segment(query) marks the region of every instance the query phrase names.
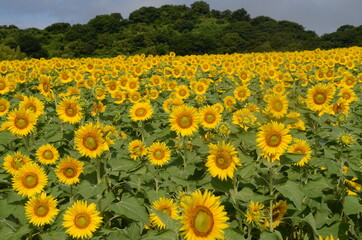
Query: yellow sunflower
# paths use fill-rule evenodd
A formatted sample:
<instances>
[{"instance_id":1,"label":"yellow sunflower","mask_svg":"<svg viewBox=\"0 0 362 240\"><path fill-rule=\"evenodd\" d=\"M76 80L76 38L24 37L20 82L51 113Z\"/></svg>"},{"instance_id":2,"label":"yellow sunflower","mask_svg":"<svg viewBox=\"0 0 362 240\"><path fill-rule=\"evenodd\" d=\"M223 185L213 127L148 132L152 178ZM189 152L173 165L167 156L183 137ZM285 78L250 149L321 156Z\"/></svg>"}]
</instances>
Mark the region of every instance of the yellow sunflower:
<instances>
[{"instance_id":1,"label":"yellow sunflower","mask_svg":"<svg viewBox=\"0 0 362 240\"><path fill-rule=\"evenodd\" d=\"M0 94L3 95L9 92L10 90L10 84L8 80L7 79L0 76Z\"/></svg>"},{"instance_id":2,"label":"yellow sunflower","mask_svg":"<svg viewBox=\"0 0 362 240\"><path fill-rule=\"evenodd\" d=\"M319 235L318 238L318 240L339 240L339 238L333 238L335 237L331 234L329 235L324 238L323 237Z\"/></svg>"},{"instance_id":3,"label":"yellow sunflower","mask_svg":"<svg viewBox=\"0 0 362 240\"><path fill-rule=\"evenodd\" d=\"M106 106L100 101L96 102L95 102L92 107L92 111L91 114L92 116L96 116L97 114L105 112L106 108Z\"/></svg>"},{"instance_id":4,"label":"yellow sunflower","mask_svg":"<svg viewBox=\"0 0 362 240\"><path fill-rule=\"evenodd\" d=\"M250 90L246 87L248 86L240 86L236 88L235 87L234 93L234 97L239 101L245 101L250 95Z\"/></svg>"},{"instance_id":5,"label":"yellow sunflower","mask_svg":"<svg viewBox=\"0 0 362 240\"><path fill-rule=\"evenodd\" d=\"M248 109L246 108L242 108L244 109L237 110L237 111L233 113L232 120L233 120L232 123L238 125L246 131L250 128L248 127L255 125L255 123L257 119L252 112Z\"/></svg>"},{"instance_id":6,"label":"yellow sunflower","mask_svg":"<svg viewBox=\"0 0 362 240\"><path fill-rule=\"evenodd\" d=\"M349 88L343 88L341 89L340 90L339 95L344 102L348 104L355 101L358 101L358 96L357 98L355 91L354 93L353 89Z\"/></svg>"},{"instance_id":7,"label":"yellow sunflower","mask_svg":"<svg viewBox=\"0 0 362 240\"><path fill-rule=\"evenodd\" d=\"M8 127L11 133L15 135L21 136L25 136L27 135L34 130L36 124L37 118L35 114L30 110L21 109L17 109L10 112L7 117L7 121Z\"/></svg>"},{"instance_id":8,"label":"yellow sunflower","mask_svg":"<svg viewBox=\"0 0 362 240\"><path fill-rule=\"evenodd\" d=\"M269 96L267 100L267 106L265 111L267 114L271 114L274 117L278 119L282 117L287 114L288 106L288 101L286 95L271 95L273 96Z\"/></svg>"},{"instance_id":9,"label":"yellow sunflower","mask_svg":"<svg viewBox=\"0 0 362 240\"><path fill-rule=\"evenodd\" d=\"M182 106L178 106L174 107L170 115L170 119L169 121L171 126L171 130L175 131L182 136L188 136L194 134L192 133L198 130L199 116L198 111L196 108L186 105L180 105Z\"/></svg>"},{"instance_id":10,"label":"yellow sunflower","mask_svg":"<svg viewBox=\"0 0 362 240\"><path fill-rule=\"evenodd\" d=\"M32 111L36 116L37 117L42 116L40 115L44 114L44 106L43 102L39 99L35 97L31 96L30 97L24 96L24 98L19 104L19 109L28 109Z\"/></svg>"},{"instance_id":11,"label":"yellow sunflower","mask_svg":"<svg viewBox=\"0 0 362 240\"><path fill-rule=\"evenodd\" d=\"M34 163L31 162L26 164L22 167L19 170L12 178L13 184L12 186L14 190L16 190L19 194L23 196L30 197L38 193L42 192L47 183L48 178L45 172L41 167Z\"/></svg>"},{"instance_id":12,"label":"yellow sunflower","mask_svg":"<svg viewBox=\"0 0 362 240\"><path fill-rule=\"evenodd\" d=\"M91 158L95 158L102 154L105 149L105 141L103 137L101 129L103 128L98 124L88 123L84 126L81 126L75 133L75 138L74 140L76 149L82 156L86 156Z\"/></svg>"},{"instance_id":13,"label":"yellow sunflower","mask_svg":"<svg viewBox=\"0 0 362 240\"><path fill-rule=\"evenodd\" d=\"M294 165L300 166L304 166L311 158L311 154L312 152L310 146L307 141L300 139L293 139L294 142L296 142L292 145L290 147L288 151L289 153L298 154L302 154L306 155L297 163L294 163Z\"/></svg>"},{"instance_id":14,"label":"yellow sunflower","mask_svg":"<svg viewBox=\"0 0 362 240\"><path fill-rule=\"evenodd\" d=\"M264 209L264 205L261 203L250 201L247 212L245 214L247 218L246 220L249 224L253 222L257 224L261 223L263 219L264 215L263 211L262 210Z\"/></svg>"},{"instance_id":15,"label":"yellow sunflower","mask_svg":"<svg viewBox=\"0 0 362 240\"><path fill-rule=\"evenodd\" d=\"M213 105L211 106L207 105L209 106L204 106L200 111L200 117L201 125L205 128L214 129L220 122L222 117L218 109L214 106Z\"/></svg>"},{"instance_id":16,"label":"yellow sunflower","mask_svg":"<svg viewBox=\"0 0 362 240\"><path fill-rule=\"evenodd\" d=\"M4 159L4 163L3 166L6 172L10 173L11 175L15 175L19 170L21 167L30 162L31 162L31 160L28 156L24 155L21 154L23 153L17 152L16 152L12 155L8 154Z\"/></svg>"},{"instance_id":17,"label":"yellow sunflower","mask_svg":"<svg viewBox=\"0 0 362 240\"><path fill-rule=\"evenodd\" d=\"M93 234L99 227L102 221L102 217L100 216L100 212L96 210L96 205L93 203L89 204L85 201L77 201L67 209L63 216L64 220L62 225L66 228L66 233L75 238L92 238Z\"/></svg>"},{"instance_id":18,"label":"yellow sunflower","mask_svg":"<svg viewBox=\"0 0 362 240\"><path fill-rule=\"evenodd\" d=\"M180 99L185 99L189 97L190 93L190 92L187 86L185 85L180 85L176 87L175 90L177 97L182 98Z\"/></svg>"},{"instance_id":19,"label":"yellow sunflower","mask_svg":"<svg viewBox=\"0 0 362 240\"><path fill-rule=\"evenodd\" d=\"M73 96L71 97L67 97L63 98L61 102L58 105L56 110L59 117L62 121L71 123L72 124L79 123L81 120L83 115L82 114L82 108L79 103L77 99L77 97Z\"/></svg>"},{"instance_id":20,"label":"yellow sunflower","mask_svg":"<svg viewBox=\"0 0 362 240\"><path fill-rule=\"evenodd\" d=\"M217 177L222 180L226 180L228 177L233 178L236 167L241 165L240 161L237 155L237 151L235 149L230 143L226 143L223 141L216 144L209 144L210 149L209 154L207 158L207 163L205 164L209 172L212 177Z\"/></svg>"},{"instance_id":21,"label":"yellow sunflower","mask_svg":"<svg viewBox=\"0 0 362 240\"><path fill-rule=\"evenodd\" d=\"M40 94L47 98L51 98L53 94L52 86L51 84L51 80L49 76L42 75L39 80L39 86L38 84L37 88L40 92Z\"/></svg>"},{"instance_id":22,"label":"yellow sunflower","mask_svg":"<svg viewBox=\"0 0 362 240\"><path fill-rule=\"evenodd\" d=\"M225 107L228 111L232 111L234 108L235 103L236 105L236 101L234 97L230 96L226 96L223 100L224 105Z\"/></svg>"},{"instance_id":23,"label":"yellow sunflower","mask_svg":"<svg viewBox=\"0 0 362 240\"><path fill-rule=\"evenodd\" d=\"M25 210L27 218L29 222L37 226L42 226L49 223L53 222L59 211L56 207L58 201L51 196L47 196L46 193L42 192L39 196L34 196L30 198L27 202L25 206Z\"/></svg>"},{"instance_id":24,"label":"yellow sunflower","mask_svg":"<svg viewBox=\"0 0 362 240\"><path fill-rule=\"evenodd\" d=\"M133 159L137 159L138 157L145 156L147 153L147 149L145 145L144 145L142 141L138 140L134 140L129 143L128 148L130 153L130 157Z\"/></svg>"},{"instance_id":25,"label":"yellow sunflower","mask_svg":"<svg viewBox=\"0 0 362 240\"><path fill-rule=\"evenodd\" d=\"M307 107L313 111L319 112L323 113L323 109L324 111L330 103L333 97L335 92L335 88L331 85L327 85L320 83L308 89L308 91L306 101Z\"/></svg>"},{"instance_id":26,"label":"yellow sunflower","mask_svg":"<svg viewBox=\"0 0 362 240\"><path fill-rule=\"evenodd\" d=\"M150 119L154 111L149 101L145 101L147 102L139 102L134 104L131 108L129 112L129 114L132 120L135 121L144 121Z\"/></svg>"},{"instance_id":27,"label":"yellow sunflower","mask_svg":"<svg viewBox=\"0 0 362 240\"><path fill-rule=\"evenodd\" d=\"M0 116L6 115L8 113L10 106L10 105L9 101L3 98L0 98Z\"/></svg>"},{"instance_id":28,"label":"yellow sunflower","mask_svg":"<svg viewBox=\"0 0 362 240\"><path fill-rule=\"evenodd\" d=\"M58 178L59 181L65 184L71 185L74 184L78 183L80 181L79 177L83 170L84 163L71 157L65 157L60 161L56 168L55 173Z\"/></svg>"},{"instance_id":29,"label":"yellow sunflower","mask_svg":"<svg viewBox=\"0 0 362 240\"><path fill-rule=\"evenodd\" d=\"M53 164L57 161L59 157L59 153L57 149L52 145L51 144L47 144L38 148L37 152L36 150L36 155L40 163L48 165L49 164Z\"/></svg>"},{"instance_id":30,"label":"yellow sunflower","mask_svg":"<svg viewBox=\"0 0 362 240\"><path fill-rule=\"evenodd\" d=\"M148 149L148 158L151 163L155 165L161 166L169 162L169 161L171 157L171 152L167 146L164 142L154 142Z\"/></svg>"},{"instance_id":31,"label":"yellow sunflower","mask_svg":"<svg viewBox=\"0 0 362 240\"><path fill-rule=\"evenodd\" d=\"M202 95L206 93L208 88L208 85L202 82L196 82L194 86L193 87L194 92L198 95Z\"/></svg>"},{"instance_id":32,"label":"yellow sunflower","mask_svg":"<svg viewBox=\"0 0 362 240\"><path fill-rule=\"evenodd\" d=\"M188 197L184 197L180 204L182 210L182 214L181 219L182 226L180 230L185 236L185 240L206 240L223 239L224 229L228 228L228 224L226 223L228 220L227 214L220 202L220 197L213 196L209 191L205 191L203 195L200 190L196 190L192 195Z\"/></svg>"},{"instance_id":33,"label":"yellow sunflower","mask_svg":"<svg viewBox=\"0 0 362 240\"><path fill-rule=\"evenodd\" d=\"M178 207L176 203L174 203L173 199L169 199L162 197L152 203L152 207L157 210L162 212L174 219L178 219L179 218L178 213ZM152 212L150 215L150 221L152 225L157 227L160 229L166 229L167 227L162 221L156 214Z\"/></svg>"},{"instance_id":34,"label":"yellow sunflower","mask_svg":"<svg viewBox=\"0 0 362 240\"><path fill-rule=\"evenodd\" d=\"M286 201L280 201L274 204L273 203L272 212L272 227L275 228L279 226L283 218L287 211L288 207ZM269 227L270 223L269 224L269 219L267 216L265 219L265 227ZM267 210L270 211L270 209ZM268 214L267 214L268 216L270 215Z\"/></svg>"},{"instance_id":35,"label":"yellow sunflower","mask_svg":"<svg viewBox=\"0 0 362 240\"><path fill-rule=\"evenodd\" d=\"M258 144L258 148L262 150L265 155L270 156L283 154L287 149L293 137L289 133L289 128L282 123L272 121L272 122L261 126L256 140Z\"/></svg>"}]
</instances>

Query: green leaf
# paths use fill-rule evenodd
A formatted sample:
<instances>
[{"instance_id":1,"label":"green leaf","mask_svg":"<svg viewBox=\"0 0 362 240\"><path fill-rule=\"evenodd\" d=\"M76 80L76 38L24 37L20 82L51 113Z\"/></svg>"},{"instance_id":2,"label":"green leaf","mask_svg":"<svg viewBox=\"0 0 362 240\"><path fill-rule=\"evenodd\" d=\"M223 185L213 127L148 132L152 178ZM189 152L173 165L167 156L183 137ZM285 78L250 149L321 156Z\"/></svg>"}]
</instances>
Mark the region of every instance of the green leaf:
<instances>
[{"instance_id":1,"label":"green leaf","mask_svg":"<svg viewBox=\"0 0 362 240\"><path fill-rule=\"evenodd\" d=\"M148 214L145 208L145 207L140 204L139 200L133 197L129 197L123 196L125 197L122 197L121 201L115 204L111 207L111 210L115 211L116 214L123 215L131 219L142 222L144 224L150 225L149 219L148 218Z\"/></svg>"},{"instance_id":2,"label":"green leaf","mask_svg":"<svg viewBox=\"0 0 362 240\"><path fill-rule=\"evenodd\" d=\"M91 185L87 180L86 182L85 180L80 183L78 193L84 197L86 199L88 199L92 197L102 193L107 187L106 183L104 182L99 183L101 184L95 185Z\"/></svg>"},{"instance_id":3,"label":"green leaf","mask_svg":"<svg viewBox=\"0 0 362 240\"><path fill-rule=\"evenodd\" d=\"M303 200L305 195L304 194L300 186L301 185L297 183L289 180L290 181L288 181L282 185L276 185L275 188L285 197L289 199L293 202L297 209L301 209Z\"/></svg>"},{"instance_id":4,"label":"green leaf","mask_svg":"<svg viewBox=\"0 0 362 240\"><path fill-rule=\"evenodd\" d=\"M357 196L346 196L344 199L343 206L343 210L347 215L356 214L360 212L362 212L362 205L360 204Z\"/></svg>"},{"instance_id":5,"label":"green leaf","mask_svg":"<svg viewBox=\"0 0 362 240\"><path fill-rule=\"evenodd\" d=\"M227 193L228 193L231 188L233 188L232 180L229 178L223 181L218 178L212 178L211 183L215 190L221 191Z\"/></svg>"},{"instance_id":6,"label":"green leaf","mask_svg":"<svg viewBox=\"0 0 362 240\"><path fill-rule=\"evenodd\" d=\"M245 239L242 233L241 233L236 230L231 228L227 228L226 230L225 228L224 234L224 238L230 240L245 240Z\"/></svg>"},{"instance_id":7,"label":"green leaf","mask_svg":"<svg viewBox=\"0 0 362 240\"><path fill-rule=\"evenodd\" d=\"M304 218L305 222L307 222L309 224L312 229L314 233L314 234L318 236L318 232L316 228L316 222L314 218L312 213L310 213Z\"/></svg>"},{"instance_id":8,"label":"green leaf","mask_svg":"<svg viewBox=\"0 0 362 240\"><path fill-rule=\"evenodd\" d=\"M282 164L286 164L297 163L301 161L306 155L304 154L296 154L289 153L282 155L280 158L281 165Z\"/></svg>"},{"instance_id":9,"label":"green leaf","mask_svg":"<svg viewBox=\"0 0 362 240\"><path fill-rule=\"evenodd\" d=\"M181 227L180 224L178 224L177 220L176 220L172 218L168 215L165 213L158 210L154 208L152 208L153 213L157 215L162 222L166 225L168 229L176 233L177 233L179 228Z\"/></svg>"},{"instance_id":10,"label":"green leaf","mask_svg":"<svg viewBox=\"0 0 362 240\"><path fill-rule=\"evenodd\" d=\"M151 236L143 238L141 239L144 240L173 240L177 239L177 235L174 232L170 231L166 231L162 232L162 233L155 236Z\"/></svg>"},{"instance_id":11,"label":"green leaf","mask_svg":"<svg viewBox=\"0 0 362 240\"><path fill-rule=\"evenodd\" d=\"M302 188L303 192L309 197L313 198L321 196L323 190L329 187L330 187L330 185L327 180L327 179L322 177L310 181Z\"/></svg>"},{"instance_id":12,"label":"green leaf","mask_svg":"<svg viewBox=\"0 0 362 240\"><path fill-rule=\"evenodd\" d=\"M62 240L67 238L67 234L65 232L55 231L48 231L40 234L42 240Z\"/></svg>"},{"instance_id":13,"label":"green leaf","mask_svg":"<svg viewBox=\"0 0 362 240\"><path fill-rule=\"evenodd\" d=\"M283 238L280 232L279 231L269 232L265 231L263 232L262 232L260 236L260 240L283 240Z\"/></svg>"},{"instance_id":14,"label":"green leaf","mask_svg":"<svg viewBox=\"0 0 362 240\"><path fill-rule=\"evenodd\" d=\"M6 145L10 143L16 139L18 139L8 131L1 131L0 134L0 145Z\"/></svg>"}]
</instances>

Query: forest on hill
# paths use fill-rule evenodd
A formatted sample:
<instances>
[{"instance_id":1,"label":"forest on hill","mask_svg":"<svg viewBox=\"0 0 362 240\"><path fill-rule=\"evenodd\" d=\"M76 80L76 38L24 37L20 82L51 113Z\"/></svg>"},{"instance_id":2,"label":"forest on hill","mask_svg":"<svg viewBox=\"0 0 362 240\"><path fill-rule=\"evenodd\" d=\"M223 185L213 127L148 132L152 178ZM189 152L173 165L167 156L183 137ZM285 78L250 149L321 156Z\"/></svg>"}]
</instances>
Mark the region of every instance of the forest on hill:
<instances>
[{"instance_id":1,"label":"forest on hill","mask_svg":"<svg viewBox=\"0 0 362 240\"><path fill-rule=\"evenodd\" d=\"M50 58L54 57L69 58L92 57L113 57L119 55L147 54L160 55L174 52L178 55L205 54L216 54L257 52L313 50L317 48L326 49L356 46L362 46L362 26L342 25L335 32L319 36L313 31L307 30L300 24L286 20L278 21L265 15L252 18L244 8L233 11L229 10L221 11L210 9L209 4L203 1L197 1L189 6L183 5L164 5L158 8L154 7L143 7L132 12L126 20L120 13L98 15L85 24L72 24L61 22L52 24L42 30L35 28L20 29L14 25L0 25L0 60L7 60L29 58Z\"/></svg>"}]
</instances>

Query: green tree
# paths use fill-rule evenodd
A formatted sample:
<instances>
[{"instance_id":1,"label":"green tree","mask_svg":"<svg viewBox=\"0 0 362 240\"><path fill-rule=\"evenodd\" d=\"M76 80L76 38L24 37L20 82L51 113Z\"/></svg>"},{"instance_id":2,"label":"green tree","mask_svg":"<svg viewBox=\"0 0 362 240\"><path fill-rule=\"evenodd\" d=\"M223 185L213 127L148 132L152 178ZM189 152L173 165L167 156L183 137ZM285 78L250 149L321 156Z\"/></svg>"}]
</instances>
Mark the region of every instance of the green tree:
<instances>
[{"instance_id":1,"label":"green tree","mask_svg":"<svg viewBox=\"0 0 362 240\"><path fill-rule=\"evenodd\" d=\"M123 20L123 19L120 13L113 13L109 15L98 15L87 23L89 25L95 29L97 33L117 33L122 25L121 21Z\"/></svg>"}]
</instances>

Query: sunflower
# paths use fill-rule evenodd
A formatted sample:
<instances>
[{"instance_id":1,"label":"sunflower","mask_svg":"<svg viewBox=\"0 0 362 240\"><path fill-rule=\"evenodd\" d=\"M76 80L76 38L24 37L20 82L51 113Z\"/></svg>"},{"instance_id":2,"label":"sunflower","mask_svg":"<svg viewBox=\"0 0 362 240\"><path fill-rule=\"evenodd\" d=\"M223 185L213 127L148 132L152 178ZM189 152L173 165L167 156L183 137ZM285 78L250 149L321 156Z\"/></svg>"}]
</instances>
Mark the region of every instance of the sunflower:
<instances>
[{"instance_id":1,"label":"sunflower","mask_svg":"<svg viewBox=\"0 0 362 240\"><path fill-rule=\"evenodd\" d=\"M295 128L300 130L304 130L303 131L307 128L305 128L305 124L304 121L299 118L301 114L298 112L291 112L287 114L286 117L295 121L297 122L289 124L288 123L288 127L291 128Z\"/></svg>"},{"instance_id":2,"label":"sunflower","mask_svg":"<svg viewBox=\"0 0 362 240\"><path fill-rule=\"evenodd\" d=\"M133 121L144 121L150 119L154 111L149 101L145 101L147 102L139 102L134 104L131 108L129 112L129 115Z\"/></svg>"},{"instance_id":3,"label":"sunflower","mask_svg":"<svg viewBox=\"0 0 362 240\"><path fill-rule=\"evenodd\" d=\"M170 119L169 121L171 126L171 130L175 131L182 136L188 136L193 134L193 132L197 131L198 127L199 119L199 115L196 108L186 105L182 105L180 106L174 107L172 112L170 115Z\"/></svg>"},{"instance_id":4,"label":"sunflower","mask_svg":"<svg viewBox=\"0 0 362 240\"><path fill-rule=\"evenodd\" d=\"M140 92L136 91L132 91L128 93L128 99L131 101L129 102L136 103L140 101L141 101L141 96Z\"/></svg>"},{"instance_id":5,"label":"sunflower","mask_svg":"<svg viewBox=\"0 0 362 240\"><path fill-rule=\"evenodd\" d=\"M8 80L7 79L0 76L0 94L3 95L9 92L10 90L10 84Z\"/></svg>"},{"instance_id":6,"label":"sunflower","mask_svg":"<svg viewBox=\"0 0 362 240\"><path fill-rule=\"evenodd\" d=\"M265 111L267 114L271 114L274 117L278 119L282 117L287 114L288 106L288 101L286 95L271 95L273 96L269 96L267 100L267 106Z\"/></svg>"},{"instance_id":7,"label":"sunflower","mask_svg":"<svg viewBox=\"0 0 362 240\"><path fill-rule=\"evenodd\" d=\"M272 122L261 126L256 140L258 144L258 148L262 149L264 155L268 156L279 155L284 153L288 147L293 137L289 133L289 128L282 123L272 121Z\"/></svg>"},{"instance_id":8,"label":"sunflower","mask_svg":"<svg viewBox=\"0 0 362 240\"><path fill-rule=\"evenodd\" d=\"M95 158L102 154L105 149L105 140L103 139L102 130L101 132L102 127L98 124L88 123L84 126L81 126L75 133L75 138L74 140L76 149L82 156L86 156L91 158Z\"/></svg>"},{"instance_id":9,"label":"sunflower","mask_svg":"<svg viewBox=\"0 0 362 240\"><path fill-rule=\"evenodd\" d=\"M281 222L281 221L286 213L288 208L286 201L280 201L272 205L272 227L275 228L279 226ZM268 218L265 218L265 226L268 227L269 227L270 223ZM267 210L270 211L270 209Z\"/></svg>"},{"instance_id":10,"label":"sunflower","mask_svg":"<svg viewBox=\"0 0 362 240\"><path fill-rule=\"evenodd\" d=\"M175 89L177 96L178 97L182 99L185 99L189 97L190 93L190 92L187 86L185 85L180 85L175 88Z\"/></svg>"},{"instance_id":11,"label":"sunflower","mask_svg":"<svg viewBox=\"0 0 362 240\"><path fill-rule=\"evenodd\" d=\"M196 82L193 88L194 92L198 95L202 95L206 93L208 88L208 85L202 82Z\"/></svg>"},{"instance_id":12,"label":"sunflower","mask_svg":"<svg viewBox=\"0 0 362 240\"><path fill-rule=\"evenodd\" d=\"M250 90L246 87L248 86L240 86L236 88L235 87L234 93L234 97L239 101L245 101L250 95Z\"/></svg>"},{"instance_id":13,"label":"sunflower","mask_svg":"<svg viewBox=\"0 0 362 240\"><path fill-rule=\"evenodd\" d=\"M250 201L247 212L245 214L247 218L246 220L249 224L252 222L258 224L263 220L264 214L262 210L264 209L264 205L261 203Z\"/></svg>"},{"instance_id":14,"label":"sunflower","mask_svg":"<svg viewBox=\"0 0 362 240\"><path fill-rule=\"evenodd\" d=\"M20 152L16 152L12 155L8 154L4 159L4 161L3 168L4 168L6 172L10 173L11 175L15 175L19 170L21 167L30 162L31 162L31 160L28 156L24 155L23 156Z\"/></svg>"},{"instance_id":15,"label":"sunflower","mask_svg":"<svg viewBox=\"0 0 362 240\"><path fill-rule=\"evenodd\" d=\"M230 96L226 96L223 100L224 105L225 107L228 111L232 111L234 108L235 103L236 105L236 101L234 97Z\"/></svg>"},{"instance_id":16,"label":"sunflower","mask_svg":"<svg viewBox=\"0 0 362 240\"><path fill-rule=\"evenodd\" d=\"M161 166L169 162L171 156L171 152L164 142L154 142L148 149L148 158L151 163L155 165Z\"/></svg>"},{"instance_id":17,"label":"sunflower","mask_svg":"<svg viewBox=\"0 0 362 240\"><path fill-rule=\"evenodd\" d=\"M307 141L300 139L293 139L294 142L296 142L292 145L290 147L288 151L289 153L296 154L304 154L305 156L298 162L293 164L299 166L304 166L311 158L311 150L310 146Z\"/></svg>"},{"instance_id":18,"label":"sunflower","mask_svg":"<svg viewBox=\"0 0 362 240\"><path fill-rule=\"evenodd\" d=\"M34 163L30 162L21 167L18 172L14 175L12 179L13 183L13 189L15 189L19 194L23 196L30 197L38 193L42 192L47 183L48 178L44 170L38 165Z\"/></svg>"},{"instance_id":19,"label":"sunflower","mask_svg":"<svg viewBox=\"0 0 362 240\"><path fill-rule=\"evenodd\" d=\"M106 106L100 101L98 101L94 103L92 107L92 111L91 114L93 117L100 113L101 113L105 112L106 108Z\"/></svg>"},{"instance_id":20,"label":"sunflower","mask_svg":"<svg viewBox=\"0 0 362 240\"><path fill-rule=\"evenodd\" d=\"M327 85L320 83L308 89L308 91L306 101L307 107L313 111L319 112L322 114L329 104L332 99L335 92L335 88L331 85Z\"/></svg>"},{"instance_id":21,"label":"sunflower","mask_svg":"<svg viewBox=\"0 0 362 240\"><path fill-rule=\"evenodd\" d=\"M39 86L38 84L37 88L40 92L40 94L47 98L48 98L52 97L53 93L50 77L48 76L42 75L39 81Z\"/></svg>"},{"instance_id":22,"label":"sunflower","mask_svg":"<svg viewBox=\"0 0 362 240\"><path fill-rule=\"evenodd\" d=\"M79 177L83 170L84 163L71 157L66 157L62 159L61 160L57 166L55 172L60 182L70 185L75 184L79 182Z\"/></svg>"},{"instance_id":23,"label":"sunflower","mask_svg":"<svg viewBox=\"0 0 362 240\"><path fill-rule=\"evenodd\" d=\"M214 106L213 105L211 106L207 105L209 106L204 106L200 111L200 115L201 125L205 128L214 129L220 122L222 117L218 109Z\"/></svg>"},{"instance_id":24,"label":"sunflower","mask_svg":"<svg viewBox=\"0 0 362 240\"><path fill-rule=\"evenodd\" d=\"M21 136L25 136L27 135L34 130L37 119L36 115L30 110L21 109L17 109L10 112L7 117L7 121L9 128L10 132L15 135Z\"/></svg>"},{"instance_id":25,"label":"sunflower","mask_svg":"<svg viewBox=\"0 0 362 240\"><path fill-rule=\"evenodd\" d=\"M130 153L130 157L133 159L137 159L138 157L145 156L147 153L147 149L145 145L144 145L142 141L138 140L134 140L129 143L128 148Z\"/></svg>"},{"instance_id":26,"label":"sunflower","mask_svg":"<svg viewBox=\"0 0 362 240\"><path fill-rule=\"evenodd\" d=\"M339 95L344 102L348 104L355 101L358 101L358 96L357 98L355 91L354 93L353 89L349 88L343 88L341 89L340 90Z\"/></svg>"},{"instance_id":27,"label":"sunflower","mask_svg":"<svg viewBox=\"0 0 362 240\"><path fill-rule=\"evenodd\" d=\"M331 234L329 235L324 238L323 237L319 235L318 238L318 240L339 240L339 238L333 238L335 237Z\"/></svg>"},{"instance_id":28,"label":"sunflower","mask_svg":"<svg viewBox=\"0 0 362 240\"><path fill-rule=\"evenodd\" d=\"M222 180L226 180L228 177L233 178L236 166L241 166L240 160L237 155L237 152L234 147L230 144L223 141L216 144L209 143L210 150L207 159L206 167L208 167L209 174L213 177L217 177Z\"/></svg>"},{"instance_id":29,"label":"sunflower","mask_svg":"<svg viewBox=\"0 0 362 240\"><path fill-rule=\"evenodd\" d=\"M38 148L37 152L36 150L36 155L40 163L48 165L49 164L53 164L57 161L59 157L59 153L57 149L52 145L51 144L47 144Z\"/></svg>"},{"instance_id":30,"label":"sunflower","mask_svg":"<svg viewBox=\"0 0 362 240\"><path fill-rule=\"evenodd\" d=\"M36 116L37 117L42 116L40 115L44 114L44 104L38 98L31 96L30 97L24 96L24 98L19 104L19 109L23 109L27 110L28 109L32 111Z\"/></svg>"},{"instance_id":31,"label":"sunflower","mask_svg":"<svg viewBox=\"0 0 362 240\"><path fill-rule=\"evenodd\" d=\"M93 203L89 204L85 201L77 201L67 209L63 216L64 220L62 225L66 228L66 233L75 238L87 238L85 237L91 238L96 230L100 225L102 221L102 217L99 216L100 212L96 210L96 205Z\"/></svg>"},{"instance_id":32,"label":"sunflower","mask_svg":"<svg viewBox=\"0 0 362 240\"><path fill-rule=\"evenodd\" d=\"M174 203L173 199L169 199L162 197L152 203L152 207L157 210L162 212L174 219L178 219L179 218L178 213L178 207L176 203ZM157 227L160 229L166 229L167 227L162 221L156 214L152 212L150 215L150 221L152 225Z\"/></svg>"},{"instance_id":33,"label":"sunflower","mask_svg":"<svg viewBox=\"0 0 362 240\"><path fill-rule=\"evenodd\" d=\"M232 120L233 120L232 123L238 125L246 131L250 128L248 127L255 125L255 122L257 119L254 115L249 109L245 108L238 110L237 111L233 113Z\"/></svg>"},{"instance_id":34,"label":"sunflower","mask_svg":"<svg viewBox=\"0 0 362 240\"><path fill-rule=\"evenodd\" d=\"M10 106L10 105L9 101L3 98L0 98L0 116L6 115L8 113Z\"/></svg>"},{"instance_id":35,"label":"sunflower","mask_svg":"<svg viewBox=\"0 0 362 240\"><path fill-rule=\"evenodd\" d=\"M53 222L59 211L56 207L58 201L51 196L47 196L44 192L39 195L40 196L35 197L35 196L31 197L27 202L25 206L25 210L27 218L28 218L29 222L37 226L42 226L49 223Z\"/></svg>"},{"instance_id":36,"label":"sunflower","mask_svg":"<svg viewBox=\"0 0 362 240\"><path fill-rule=\"evenodd\" d=\"M203 240L207 239L209 240L219 239L223 239L224 229L228 228L228 224L226 223L228 220L227 214L220 202L220 197L213 196L209 191L205 191L203 195L200 190L196 190L191 196L184 197L180 204L182 211L181 221L182 225L180 229L185 236L185 240Z\"/></svg>"},{"instance_id":37,"label":"sunflower","mask_svg":"<svg viewBox=\"0 0 362 240\"><path fill-rule=\"evenodd\" d=\"M71 123L72 124L78 123L81 121L82 117L82 108L77 100L77 97L73 96L71 97L67 97L63 98L61 102L58 105L56 110L59 117L62 121Z\"/></svg>"}]
</instances>

